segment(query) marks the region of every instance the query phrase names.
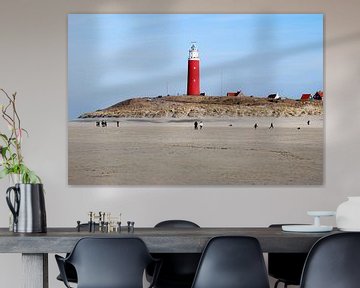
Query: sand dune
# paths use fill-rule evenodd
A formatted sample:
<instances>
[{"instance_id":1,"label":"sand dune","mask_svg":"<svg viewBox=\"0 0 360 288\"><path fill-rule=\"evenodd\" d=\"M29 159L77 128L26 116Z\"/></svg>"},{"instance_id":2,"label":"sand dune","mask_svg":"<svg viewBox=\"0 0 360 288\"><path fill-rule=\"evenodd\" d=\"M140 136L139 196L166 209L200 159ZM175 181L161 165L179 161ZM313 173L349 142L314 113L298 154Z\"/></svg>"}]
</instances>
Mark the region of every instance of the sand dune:
<instances>
[{"instance_id":1,"label":"sand dune","mask_svg":"<svg viewBox=\"0 0 360 288\"><path fill-rule=\"evenodd\" d=\"M107 108L82 114L79 118L117 117L128 118L164 118L168 117L172 118L213 117L242 117L246 116L253 117L277 117L319 115L323 114L323 101L308 101L304 102L291 99L275 100L262 97L236 96L238 97L212 96L166 96L164 97L141 97L129 99L118 103Z\"/></svg>"}]
</instances>

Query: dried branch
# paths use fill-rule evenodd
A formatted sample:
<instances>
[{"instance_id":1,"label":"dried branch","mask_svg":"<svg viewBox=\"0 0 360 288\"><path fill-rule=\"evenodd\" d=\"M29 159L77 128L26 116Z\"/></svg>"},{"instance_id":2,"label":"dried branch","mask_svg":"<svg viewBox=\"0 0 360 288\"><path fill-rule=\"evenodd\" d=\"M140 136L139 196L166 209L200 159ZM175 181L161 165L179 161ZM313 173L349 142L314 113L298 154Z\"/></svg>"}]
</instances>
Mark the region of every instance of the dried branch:
<instances>
[{"instance_id":1,"label":"dried branch","mask_svg":"<svg viewBox=\"0 0 360 288\"><path fill-rule=\"evenodd\" d=\"M21 145L23 130L27 135L27 131L21 127L21 121L20 117L16 108L16 93L14 93L10 96L5 90L0 88L0 90L7 100L7 105L1 105L2 117L8 125L10 131L9 136L5 135L8 133L0 133L0 141L2 141L4 145L0 147L2 162L0 163L0 167L2 167L2 170L0 170L0 178L2 178L9 174L20 174L22 179L23 183L41 183L41 179L32 171L24 164L21 149Z\"/></svg>"}]
</instances>

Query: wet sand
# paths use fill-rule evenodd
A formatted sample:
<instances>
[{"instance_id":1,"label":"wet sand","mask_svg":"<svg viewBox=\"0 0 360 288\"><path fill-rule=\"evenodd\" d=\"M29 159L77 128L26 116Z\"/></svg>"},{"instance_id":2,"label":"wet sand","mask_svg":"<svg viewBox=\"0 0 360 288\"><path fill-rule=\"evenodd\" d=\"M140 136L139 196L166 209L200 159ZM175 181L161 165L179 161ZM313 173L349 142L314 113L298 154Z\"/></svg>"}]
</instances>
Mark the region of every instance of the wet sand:
<instances>
[{"instance_id":1,"label":"wet sand","mask_svg":"<svg viewBox=\"0 0 360 288\"><path fill-rule=\"evenodd\" d=\"M272 118L255 119L250 117L237 119L204 120L204 129L194 130L192 121L171 120L137 121L121 120L119 129L114 122L108 122L108 128L95 127L95 120L87 122L69 122L68 127L69 142L68 147L68 181L70 185L321 185L323 181L323 173L324 133L322 116L310 117ZM270 122L274 123L274 129L269 129ZM252 128L255 122L260 126L256 129ZM310 118L310 126L305 122Z\"/></svg>"}]
</instances>

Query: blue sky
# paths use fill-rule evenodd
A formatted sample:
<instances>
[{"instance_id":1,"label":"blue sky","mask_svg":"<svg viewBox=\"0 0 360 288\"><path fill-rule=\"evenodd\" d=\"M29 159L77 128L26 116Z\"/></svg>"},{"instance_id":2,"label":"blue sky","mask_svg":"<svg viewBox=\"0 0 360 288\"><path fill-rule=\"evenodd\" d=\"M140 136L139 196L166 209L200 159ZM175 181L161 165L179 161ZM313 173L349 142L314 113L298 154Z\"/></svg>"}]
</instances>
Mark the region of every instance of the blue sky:
<instances>
[{"instance_id":1,"label":"blue sky","mask_svg":"<svg viewBox=\"0 0 360 288\"><path fill-rule=\"evenodd\" d=\"M179 95L186 93L187 66L188 51L192 41L197 42L200 58L201 80L201 91L209 95L223 95L227 92L241 90L247 95L264 96L277 92L289 98L299 98L302 93L313 93L317 90L323 90L323 14L68 14L68 109L69 119L77 118L80 114L104 108L129 98L170 94Z\"/></svg>"}]
</instances>

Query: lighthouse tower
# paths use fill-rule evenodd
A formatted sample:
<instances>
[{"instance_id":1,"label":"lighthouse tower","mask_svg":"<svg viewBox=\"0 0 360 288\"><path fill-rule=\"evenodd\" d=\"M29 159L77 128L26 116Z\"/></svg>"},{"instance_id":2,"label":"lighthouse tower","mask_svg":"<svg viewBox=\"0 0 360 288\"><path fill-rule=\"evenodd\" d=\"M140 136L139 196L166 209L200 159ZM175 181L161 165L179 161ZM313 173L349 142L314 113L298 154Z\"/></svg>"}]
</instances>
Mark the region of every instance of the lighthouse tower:
<instances>
[{"instance_id":1,"label":"lighthouse tower","mask_svg":"<svg viewBox=\"0 0 360 288\"><path fill-rule=\"evenodd\" d=\"M188 69L187 90L187 95L200 95L200 64L199 53L197 48L194 42L193 42L189 51L188 65Z\"/></svg>"}]
</instances>

